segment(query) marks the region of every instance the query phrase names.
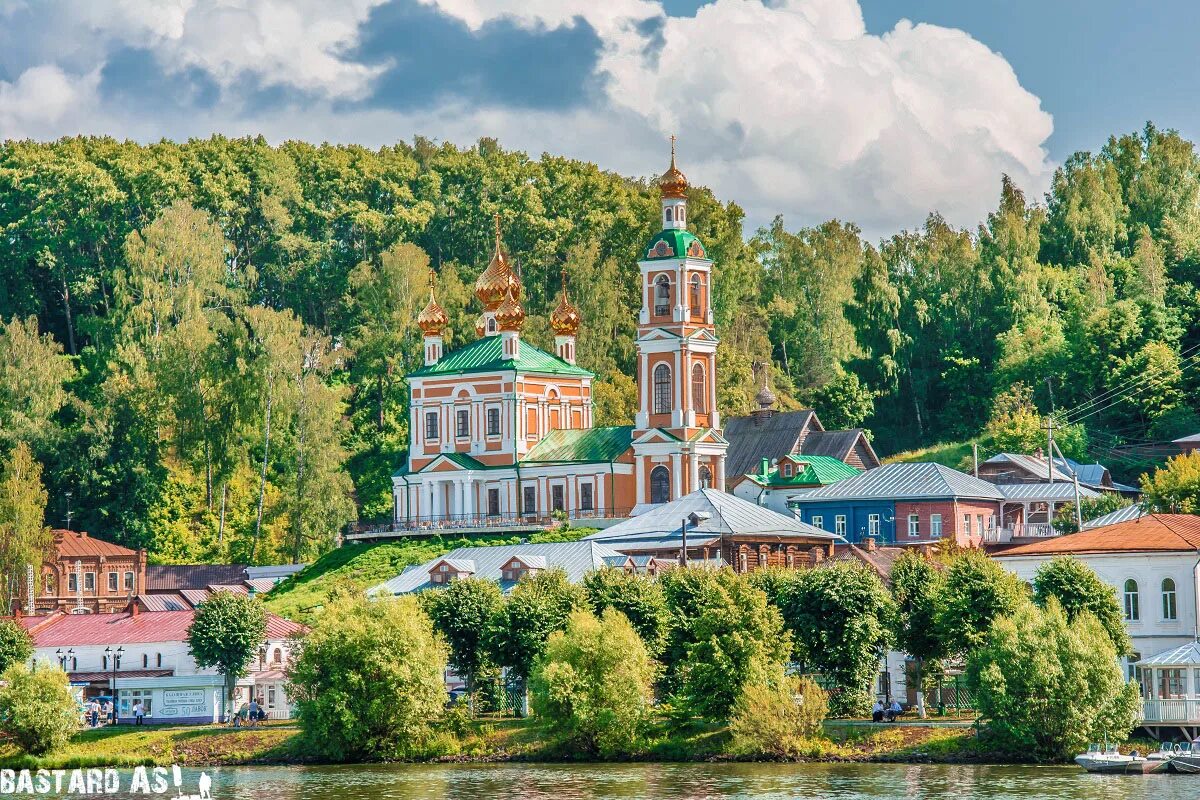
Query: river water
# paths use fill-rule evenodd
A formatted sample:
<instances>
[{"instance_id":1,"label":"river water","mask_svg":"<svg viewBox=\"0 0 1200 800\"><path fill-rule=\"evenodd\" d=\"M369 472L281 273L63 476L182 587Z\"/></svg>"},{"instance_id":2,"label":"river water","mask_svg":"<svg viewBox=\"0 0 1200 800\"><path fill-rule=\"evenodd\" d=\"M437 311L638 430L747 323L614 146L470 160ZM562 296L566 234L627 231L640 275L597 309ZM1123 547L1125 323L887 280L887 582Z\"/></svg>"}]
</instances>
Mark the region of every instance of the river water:
<instances>
[{"instance_id":1,"label":"river water","mask_svg":"<svg viewBox=\"0 0 1200 800\"><path fill-rule=\"evenodd\" d=\"M252 767L222 768L209 771L212 800L407 800L452 798L466 800L584 800L613 798L624 800L699 800L707 798L874 800L933 798L1005 800L1011 798L1065 798L1071 800L1120 800L1124 798L1191 799L1200 796L1200 778L1174 775L1136 776L1094 776L1074 767L855 764L641 764L587 765L474 764L470 765L382 765L339 767ZM182 792L196 792L198 770L183 771ZM157 797L169 800L175 792Z\"/></svg>"}]
</instances>

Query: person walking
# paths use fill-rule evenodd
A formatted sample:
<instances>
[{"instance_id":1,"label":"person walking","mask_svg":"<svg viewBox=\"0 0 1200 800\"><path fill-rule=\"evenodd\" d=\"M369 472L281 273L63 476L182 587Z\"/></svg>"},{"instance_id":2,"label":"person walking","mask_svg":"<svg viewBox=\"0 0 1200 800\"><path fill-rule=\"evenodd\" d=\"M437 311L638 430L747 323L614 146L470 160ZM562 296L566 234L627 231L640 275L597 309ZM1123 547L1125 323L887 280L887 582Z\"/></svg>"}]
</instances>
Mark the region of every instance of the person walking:
<instances>
[{"instance_id":1,"label":"person walking","mask_svg":"<svg viewBox=\"0 0 1200 800\"><path fill-rule=\"evenodd\" d=\"M88 705L88 714L90 726L94 728L97 727L99 718L100 709L100 705L97 700L92 699Z\"/></svg>"},{"instance_id":2,"label":"person walking","mask_svg":"<svg viewBox=\"0 0 1200 800\"><path fill-rule=\"evenodd\" d=\"M252 727L256 725L258 721L259 705L256 698L252 697L249 704L248 722L248 726Z\"/></svg>"},{"instance_id":3,"label":"person walking","mask_svg":"<svg viewBox=\"0 0 1200 800\"><path fill-rule=\"evenodd\" d=\"M136 700L133 705L132 712L134 717L135 725L143 725L144 713L144 708L141 700Z\"/></svg>"}]
</instances>

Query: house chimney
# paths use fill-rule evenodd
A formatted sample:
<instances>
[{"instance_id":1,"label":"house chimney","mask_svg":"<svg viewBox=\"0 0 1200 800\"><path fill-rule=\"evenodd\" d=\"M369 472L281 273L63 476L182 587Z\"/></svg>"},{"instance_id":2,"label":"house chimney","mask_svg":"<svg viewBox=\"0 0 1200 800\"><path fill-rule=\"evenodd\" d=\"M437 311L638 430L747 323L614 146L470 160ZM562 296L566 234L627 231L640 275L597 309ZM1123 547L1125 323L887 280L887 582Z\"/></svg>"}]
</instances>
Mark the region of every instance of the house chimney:
<instances>
[{"instance_id":1,"label":"house chimney","mask_svg":"<svg viewBox=\"0 0 1200 800\"><path fill-rule=\"evenodd\" d=\"M923 557L927 558L931 558L933 555L933 548L931 544L925 543L920 546L920 552Z\"/></svg>"},{"instance_id":2,"label":"house chimney","mask_svg":"<svg viewBox=\"0 0 1200 800\"><path fill-rule=\"evenodd\" d=\"M131 617L137 617L140 613L140 609L139 604L136 599L135 599L130 602L129 611Z\"/></svg>"},{"instance_id":3,"label":"house chimney","mask_svg":"<svg viewBox=\"0 0 1200 800\"><path fill-rule=\"evenodd\" d=\"M819 564L824 560L825 556L824 550L819 545L810 551L814 565Z\"/></svg>"},{"instance_id":4,"label":"house chimney","mask_svg":"<svg viewBox=\"0 0 1200 800\"><path fill-rule=\"evenodd\" d=\"M864 540L865 550L868 552L875 552L877 548L876 540L874 536L867 536Z\"/></svg>"}]
</instances>

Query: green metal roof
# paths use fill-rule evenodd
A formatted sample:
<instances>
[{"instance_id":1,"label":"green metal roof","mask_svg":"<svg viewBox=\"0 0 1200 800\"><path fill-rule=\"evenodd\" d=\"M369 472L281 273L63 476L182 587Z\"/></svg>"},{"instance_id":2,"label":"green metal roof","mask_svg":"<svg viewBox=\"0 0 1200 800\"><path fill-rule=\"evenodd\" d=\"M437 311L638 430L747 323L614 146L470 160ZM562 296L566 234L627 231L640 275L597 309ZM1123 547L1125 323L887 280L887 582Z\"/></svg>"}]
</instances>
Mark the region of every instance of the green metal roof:
<instances>
[{"instance_id":1,"label":"green metal roof","mask_svg":"<svg viewBox=\"0 0 1200 800\"><path fill-rule=\"evenodd\" d=\"M554 429L527 454L521 463L540 462L611 462L631 447L633 426L613 426L587 429Z\"/></svg>"},{"instance_id":2,"label":"green metal roof","mask_svg":"<svg viewBox=\"0 0 1200 800\"><path fill-rule=\"evenodd\" d=\"M749 478L759 485L775 487L828 485L860 474L860 470L830 456L791 454L781 459L781 465L769 469L765 475L761 472L748 474ZM783 461L790 461L794 466L792 478L785 478L780 468Z\"/></svg>"},{"instance_id":3,"label":"green metal roof","mask_svg":"<svg viewBox=\"0 0 1200 800\"><path fill-rule=\"evenodd\" d=\"M679 229L665 229L656 234L647 245L644 251L644 260L675 259L685 257L690 246L694 243L700 248L700 258L708 258L706 249L695 235L685 230ZM659 251L655 251L660 242L665 242L667 247Z\"/></svg>"},{"instance_id":4,"label":"green metal roof","mask_svg":"<svg viewBox=\"0 0 1200 800\"><path fill-rule=\"evenodd\" d=\"M503 469L512 467L501 465L496 466L485 464L467 453L451 452L436 454L431 461L416 473L424 472L437 461L437 459L443 456L463 469L473 470ZM407 467L408 457L407 453L403 456L405 465L391 474L393 478L411 474Z\"/></svg>"},{"instance_id":5,"label":"green metal roof","mask_svg":"<svg viewBox=\"0 0 1200 800\"><path fill-rule=\"evenodd\" d=\"M533 373L587 377L593 377L592 373L539 349L526 341L521 341L519 358L508 360L502 358L502 341L500 336L487 336L446 354L434 365L422 367L410 373L409 377L434 376L514 370L523 373Z\"/></svg>"}]
</instances>

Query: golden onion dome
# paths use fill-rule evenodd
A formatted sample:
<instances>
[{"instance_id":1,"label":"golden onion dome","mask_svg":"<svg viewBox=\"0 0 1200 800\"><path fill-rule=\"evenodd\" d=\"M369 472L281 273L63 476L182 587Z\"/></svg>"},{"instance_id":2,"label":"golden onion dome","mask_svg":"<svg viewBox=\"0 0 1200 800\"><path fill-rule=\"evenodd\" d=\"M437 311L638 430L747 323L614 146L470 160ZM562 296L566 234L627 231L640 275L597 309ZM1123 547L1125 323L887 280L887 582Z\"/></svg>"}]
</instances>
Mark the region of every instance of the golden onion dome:
<instances>
[{"instance_id":1,"label":"golden onion dome","mask_svg":"<svg viewBox=\"0 0 1200 800\"><path fill-rule=\"evenodd\" d=\"M570 302L567 291L567 283L566 270L562 271L562 291L558 304L549 317L549 325L556 335L575 336L578 332L582 321L578 308Z\"/></svg>"},{"instance_id":2,"label":"golden onion dome","mask_svg":"<svg viewBox=\"0 0 1200 800\"><path fill-rule=\"evenodd\" d=\"M417 321L418 326L423 332L425 336L441 336L447 327L449 322L447 313L436 301L434 291L435 272L431 269L429 275L430 294L428 303L418 316Z\"/></svg>"},{"instance_id":3,"label":"golden onion dome","mask_svg":"<svg viewBox=\"0 0 1200 800\"><path fill-rule=\"evenodd\" d=\"M495 311L495 318L500 331L520 331L523 327L525 320L525 312L518 299L512 294L507 294Z\"/></svg>"},{"instance_id":4,"label":"golden onion dome","mask_svg":"<svg viewBox=\"0 0 1200 800\"><path fill-rule=\"evenodd\" d=\"M494 215L495 229L495 249L488 266L475 282L475 293L487 310L496 310L508 295L512 295L519 299L520 295L520 283L510 264L501 242L499 213Z\"/></svg>"},{"instance_id":5,"label":"golden onion dome","mask_svg":"<svg viewBox=\"0 0 1200 800\"><path fill-rule=\"evenodd\" d=\"M486 320L485 316L481 314L477 319L475 323L475 331L478 337L484 337L486 330Z\"/></svg>"},{"instance_id":6,"label":"golden onion dome","mask_svg":"<svg viewBox=\"0 0 1200 800\"><path fill-rule=\"evenodd\" d=\"M662 175L658 181L662 197L667 198L685 198L688 182L684 174L677 168L675 160L675 137L671 135L671 161L668 170Z\"/></svg>"}]
</instances>

